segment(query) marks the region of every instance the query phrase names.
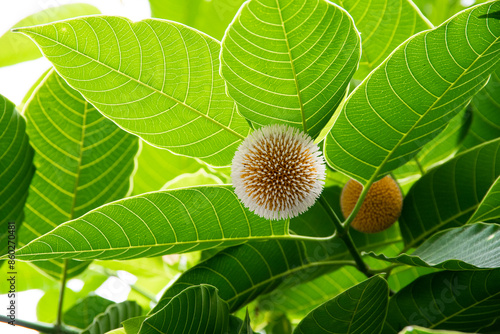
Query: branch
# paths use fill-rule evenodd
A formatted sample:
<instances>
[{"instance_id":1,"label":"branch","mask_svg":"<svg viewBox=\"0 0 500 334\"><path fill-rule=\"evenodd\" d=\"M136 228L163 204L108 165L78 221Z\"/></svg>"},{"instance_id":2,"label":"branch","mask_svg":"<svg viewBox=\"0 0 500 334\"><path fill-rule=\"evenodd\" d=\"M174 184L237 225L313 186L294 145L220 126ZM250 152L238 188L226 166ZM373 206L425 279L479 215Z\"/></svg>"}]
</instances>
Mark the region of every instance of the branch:
<instances>
[{"instance_id":1,"label":"branch","mask_svg":"<svg viewBox=\"0 0 500 334\"><path fill-rule=\"evenodd\" d=\"M32 322L19 319L15 319L15 324L13 327L17 326L26 328L36 330L42 333L55 334L61 333L64 334L77 334L81 331L69 327L63 326L59 327L49 324L37 322ZM0 322L9 323L11 320L8 316L0 315Z\"/></svg>"}]
</instances>

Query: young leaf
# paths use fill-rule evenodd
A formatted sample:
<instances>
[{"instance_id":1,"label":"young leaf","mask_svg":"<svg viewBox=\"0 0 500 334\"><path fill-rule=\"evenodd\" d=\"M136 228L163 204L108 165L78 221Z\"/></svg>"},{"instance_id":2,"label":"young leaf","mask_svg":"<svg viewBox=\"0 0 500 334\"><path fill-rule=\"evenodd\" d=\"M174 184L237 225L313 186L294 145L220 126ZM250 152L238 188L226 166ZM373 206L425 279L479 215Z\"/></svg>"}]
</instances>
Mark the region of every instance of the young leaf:
<instances>
[{"instance_id":1,"label":"young leaf","mask_svg":"<svg viewBox=\"0 0 500 334\"><path fill-rule=\"evenodd\" d=\"M402 213L399 219L400 228L407 249L414 247L431 235L440 230L465 224L472 215L491 186L500 175L500 154L497 154L500 149L500 138L475 147L459 155L442 165L433 169L414 184L404 200Z\"/></svg>"},{"instance_id":2,"label":"young leaf","mask_svg":"<svg viewBox=\"0 0 500 334\"><path fill-rule=\"evenodd\" d=\"M339 4L351 14L361 34L362 40L362 55L359 67L354 77L361 80L376 67L398 46L408 38L421 31L434 27L411 1L378 0L374 0L367 2L361 2L357 0L336 0L335 2Z\"/></svg>"},{"instance_id":3,"label":"young leaf","mask_svg":"<svg viewBox=\"0 0 500 334\"><path fill-rule=\"evenodd\" d=\"M19 242L21 246L53 229L63 222L73 219L107 202L124 197L130 189L130 176L134 168L134 159L138 149L138 138L122 130L95 110L79 93L69 87L56 72L52 71L43 80L24 110L28 120L27 129L31 144L35 150L34 163L37 169L29 190L30 195L26 203L24 227L19 233ZM38 262L35 264L56 278L62 271L62 261ZM88 263L70 261L68 269L69 277L76 275L86 267Z\"/></svg>"},{"instance_id":4,"label":"young leaf","mask_svg":"<svg viewBox=\"0 0 500 334\"><path fill-rule=\"evenodd\" d=\"M192 0L188 1L168 0L149 0L151 8L151 13L152 17L170 20L185 24L201 31L219 40L221 40L227 27L236 13L238 9L245 0L212 0L208 1L204 0Z\"/></svg>"},{"instance_id":5,"label":"young leaf","mask_svg":"<svg viewBox=\"0 0 500 334\"><path fill-rule=\"evenodd\" d=\"M482 143L500 137L500 114L498 111L500 104L500 66L496 65L496 70L492 73L488 84L474 96L471 102L471 106L473 114L471 127L462 145L462 150L465 150Z\"/></svg>"},{"instance_id":6,"label":"young leaf","mask_svg":"<svg viewBox=\"0 0 500 334\"><path fill-rule=\"evenodd\" d=\"M36 59L42 56L38 48L27 37L8 31L0 37L0 50L3 50L0 54L0 67L7 66L26 61ZM43 24L84 15L99 14L100 12L97 8L91 5L82 3L74 3L46 9L29 16L16 23L12 28L23 27Z\"/></svg>"},{"instance_id":7,"label":"young leaf","mask_svg":"<svg viewBox=\"0 0 500 334\"><path fill-rule=\"evenodd\" d=\"M484 197L476 210L472 216L467 223L469 224L481 221L486 221L495 219L500 217L500 207L498 203L500 203L500 175L494 182Z\"/></svg>"},{"instance_id":8,"label":"young leaf","mask_svg":"<svg viewBox=\"0 0 500 334\"><path fill-rule=\"evenodd\" d=\"M238 104L238 111L244 116L257 125L284 123L297 127L315 137L327 123L344 96L349 81L356 69L360 56L360 37L349 14L340 7L324 0L302 0L298 1L270 0L250 0L243 5L226 32L222 42L221 63L221 73L225 80L228 93Z\"/></svg>"},{"instance_id":9,"label":"young leaf","mask_svg":"<svg viewBox=\"0 0 500 334\"><path fill-rule=\"evenodd\" d=\"M102 113L123 128L157 147L166 148L175 153L199 158L212 165L229 165L238 145L250 130L248 124L236 111L236 106L225 93L223 80L218 73L220 45L218 41L191 28L172 22L150 19L134 23L121 17L99 16L69 20L47 25L18 29L33 39L63 77Z\"/></svg>"},{"instance_id":10,"label":"young leaf","mask_svg":"<svg viewBox=\"0 0 500 334\"><path fill-rule=\"evenodd\" d=\"M452 270L470 270L496 268L500 268L500 225L492 224L477 223L456 228L449 229L435 234L416 249L411 255L403 254L396 257L388 257L382 254L378 255L371 253L372 256L379 259L395 263L401 263L416 266L429 267Z\"/></svg>"},{"instance_id":11,"label":"young leaf","mask_svg":"<svg viewBox=\"0 0 500 334\"><path fill-rule=\"evenodd\" d=\"M29 144L29 139L26 133L26 123L24 119L16 110L14 104L4 97L0 95L0 201L0 254L5 254L8 249L8 245L13 245L9 241L15 243L17 240L11 238L17 236L16 229L19 228L24 216L23 211L25 202L28 195L28 189L34 172L33 159L33 150ZM16 223L13 225L9 225L10 222ZM9 240L9 234L13 235Z\"/></svg>"},{"instance_id":12,"label":"young leaf","mask_svg":"<svg viewBox=\"0 0 500 334\"><path fill-rule=\"evenodd\" d=\"M471 98L486 82L490 72L500 58L500 21L489 14L500 10L500 2L491 2L483 5L479 5L458 14L437 28L417 34L398 47L394 52L355 89L348 99L335 124L325 140L325 156L328 163L334 168L347 174L365 185L375 181L411 159L418 153L422 146L434 138L457 113L464 108Z\"/></svg>"},{"instance_id":13,"label":"young leaf","mask_svg":"<svg viewBox=\"0 0 500 334\"><path fill-rule=\"evenodd\" d=\"M500 304L500 269L493 270L469 271L445 271L422 276L396 294L390 299L387 319L383 330L384 334L397 333L407 325L416 325L432 329L441 329L456 330L468 332L476 332L494 322L500 315L498 311Z\"/></svg>"},{"instance_id":14,"label":"young leaf","mask_svg":"<svg viewBox=\"0 0 500 334\"><path fill-rule=\"evenodd\" d=\"M312 311L299 323L293 333L295 334L304 333L315 333L319 334L328 333L361 333L363 332L376 334L381 333L383 322L386 316L388 300L388 286L386 281L379 276L375 276L351 288L329 301L323 304Z\"/></svg>"},{"instance_id":15,"label":"young leaf","mask_svg":"<svg viewBox=\"0 0 500 334\"><path fill-rule=\"evenodd\" d=\"M121 323L126 320L130 318L140 316L142 311L140 306L136 302L132 301L125 301L125 302L109 305L104 312L97 315L91 324L80 333L83 334L103 334L114 329L121 327Z\"/></svg>"},{"instance_id":16,"label":"young leaf","mask_svg":"<svg viewBox=\"0 0 500 334\"><path fill-rule=\"evenodd\" d=\"M227 333L229 322L229 312L227 303L218 296L218 290L212 286L206 285L199 285L187 288L170 300L167 305L144 320L144 321L138 334L187 334L210 333Z\"/></svg>"},{"instance_id":17,"label":"young leaf","mask_svg":"<svg viewBox=\"0 0 500 334\"><path fill-rule=\"evenodd\" d=\"M61 258L88 259L128 259L189 252L216 247L240 244L248 241L278 238L294 238L289 234L287 221L271 221L263 219L244 208L232 190L230 186L207 186L149 193L128 198L104 205L89 212L80 218L64 223L48 233L36 239L17 251L16 258L26 260L41 260Z\"/></svg>"}]
</instances>

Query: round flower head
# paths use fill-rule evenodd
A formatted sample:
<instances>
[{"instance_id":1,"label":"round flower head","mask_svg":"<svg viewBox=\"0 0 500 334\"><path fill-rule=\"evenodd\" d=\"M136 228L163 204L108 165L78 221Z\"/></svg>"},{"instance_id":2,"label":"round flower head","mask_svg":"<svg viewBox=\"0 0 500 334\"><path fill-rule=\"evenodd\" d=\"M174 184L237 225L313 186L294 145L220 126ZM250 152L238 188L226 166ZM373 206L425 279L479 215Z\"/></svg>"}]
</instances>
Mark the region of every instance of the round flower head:
<instances>
[{"instance_id":1,"label":"round flower head","mask_svg":"<svg viewBox=\"0 0 500 334\"><path fill-rule=\"evenodd\" d=\"M325 164L318 146L314 144L312 138L306 134L294 128L284 125L270 125L259 129L255 131L245 139L239 147L232 161L232 170L231 175L235 192L245 206L258 215L267 219L281 219L294 217L304 212L315 203L322 191L325 177Z\"/></svg>"}]
</instances>

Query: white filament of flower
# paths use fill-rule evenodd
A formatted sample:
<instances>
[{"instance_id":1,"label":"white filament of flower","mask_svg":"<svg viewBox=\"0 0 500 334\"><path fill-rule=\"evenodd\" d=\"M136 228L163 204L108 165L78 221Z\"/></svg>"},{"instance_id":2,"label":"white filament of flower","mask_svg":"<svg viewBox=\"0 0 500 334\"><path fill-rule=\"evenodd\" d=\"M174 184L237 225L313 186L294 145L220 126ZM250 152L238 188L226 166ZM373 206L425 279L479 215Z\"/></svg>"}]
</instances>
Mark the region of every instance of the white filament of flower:
<instances>
[{"instance_id":1,"label":"white filament of flower","mask_svg":"<svg viewBox=\"0 0 500 334\"><path fill-rule=\"evenodd\" d=\"M323 189L326 170L324 160L318 147L308 135L294 128L284 125L271 125L256 130L243 141L233 158L231 175L235 192L245 206L258 215L267 219L279 219L292 218L308 210L316 201Z\"/></svg>"}]
</instances>

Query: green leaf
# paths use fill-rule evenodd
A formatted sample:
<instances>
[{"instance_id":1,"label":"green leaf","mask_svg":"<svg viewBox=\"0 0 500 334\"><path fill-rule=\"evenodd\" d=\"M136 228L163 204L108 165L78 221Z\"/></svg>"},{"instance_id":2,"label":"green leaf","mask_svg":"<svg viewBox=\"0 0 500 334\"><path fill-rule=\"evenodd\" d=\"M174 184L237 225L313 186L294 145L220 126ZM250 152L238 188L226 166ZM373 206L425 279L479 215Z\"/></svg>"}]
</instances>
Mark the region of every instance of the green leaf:
<instances>
[{"instance_id":1,"label":"green leaf","mask_svg":"<svg viewBox=\"0 0 500 334\"><path fill-rule=\"evenodd\" d=\"M122 322L123 326L125 330L126 334L138 334L143 322L147 317L148 316L139 316L137 317L130 318Z\"/></svg>"},{"instance_id":2,"label":"green leaf","mask_svg":"<svg viewBox=\"0 0 500 334\"><path fill-rule=\"evenodd\" d=\"M500 137L500 114L498 110L500 106L500 66L496 65L496 70L492 73L488 84L480 91L475 95L471 102L472 113L472 123L469 132L462 145L462 150L465 150L482 143Z\"/></svg>"},{"instance_id":3,"label":"green leaf","mask_svg":"<svg viewBox=\"0 0 500 334\"><path fill-rule=\"evenodd\" d=\"M462 110L476 92L480 90L487 80L490 72L500 58L500 43L497 35L500 35L500 21L486 14L500 10L500 2L492 2L465 10L437 28L417 34L409 39L399 47L351 93L335 124L325 140L325 160L335 169L343 172L365 185L370 184L413 158L425 144L437 136L450 120Z\"/></svg>"},{"instance_id":4,"label":"green leaf","mask_svg":"<svg viewBox=\"0 0 500 334\"><path fill-rule=\"evenodd\" d=\"M143 323L140 330L140 334L179 334L184 333L188 334L205 333L226 333L228 329L229 317L228 304L218 296L217 288L207 285L200 285L187 288L170 300L170 302L157 312L148 317Z\"/></svg>"},{"instance_id":5,"label":"green leaf","mask_svg":"<svg viewBox=\"0 0 500 334\"><path fill-rule=\"evenodd\" d=\"M42 56L37 46L25 36L15 34L9 30L0 37L0 50L3 50L0 54L0 67L7 66L26 61L36 59ZM91 5L82 3L69 4L46 9L29 16L16 23L12 28L32 26L43 24L84 15L99 14L100 12L97 8Z\"/></svg>"},{"instance_id":6,"label":"green leaf","mask_svg":"<svg viewBox=\"0 0 500 334\"><path fill-rule=\"evenodd\" d=\"M411 327L407 327L400 332L398 333L401 334L465 334L467 333L461 332L452 331L440 330L433 330L416 326L409 326Z\"/></svg>"},{"instance_id":7,"label":"green leaf","mask_svg":"<svg viewBox=\"0 0 500 334\"><path fill-rule=\"evenodd\" d=\"M229 326L228 324L229 329L228 333L231 334L253 334L255 333L252 329L251 327L249 314L247 308L245 318L243 321L240 319L236 317L231 315L229 319Z\"/></svg>"},{"instance_id":8,"label":"green leaf","mask_svg":"<svg viewBox=\"0 0 500 334\"><path fill-rule=\"evenodd\" d=\"M166 150L157 148L148 144L147 142L141 141L142 147L138 159L138 167L133 180L133 195L160 190L167 182L184 173L193 173L199 169L201 164L193 158L183 156L175 155Z\"/></svg>"},{"instance_id":9,"label":"green leaf","mask_svg":"<svg viewBox=\"0 0 500 334\"><path fill-rule=\"evenodd\" d=\"M259 306L265 309L265 305L273 305L277 310L281 311L293 320L300 320L315 308L333 298L347 289L365 280L365 276L353 267L345 266L344 267L305 283L283 289L279 289L268 297L261 299Z\"/></svg>"},{"instance_id":10,"label":"green leaf","mask_svg":"<svg viewBox=\"0 0 500 334\"><path fill-rule=\"evenodd\" d=\"M166 183L162 188L162 190L183 188L184 187L190 187L204 185L218 185L223 184L223 181L216 176L208 173L202 168L194 173L187 173L180 175Z\"/></svg>"},{"instance_id":11,"label":"green leaf","mask_svg":"<svg viewBox=\"0 0 500 334\"><path fill-rule=\"evenodd\" d=\"M388 283L391 290L396 292L400 290L412 282L419 277L428 274L438 271L437 269L424 267L404 266L399 266L393 269L388 279Z\"/></svg>"},{"instance_id":12,"label":"green leaf","mask_svg":"<svg viewBox=\"0 0 500 334\"><path fill-rule=\"evenodd\" d=\"M500 217L500 206L497 204L500 203L500 175L494 182L486 194L476 210L472 216L467 223L469 224L481 221L486 221L495 219Z\"/></svg>"},{"instance_id":13,"label":"green leaf","mask_svg":"<svg viewBox=\"0 0 500 334\"><path fill-rule=\"evenodd\" d=\"M209 1L203 0L186 0L182 1L174 0L149 0L151 8L151 13L152 17L170 20L182 23L206 33L216 39L221 40L227 27L231 21L244 0L213 0Z\"/></svg>"},{"instance_id":14,"label":"green leaf","mask_svg":"<svg viewBox=\"0 0 500 334\"><path fill-rule=\"evenodd\" d=\"M422 276L396 294L390 299L387 319L383 330L384 334L397 333L408 325L416 325L432 329L458 330L468 332L476 332L494 322L500 315L497 311L500 307L500 270L467 271L446 271Z\"/></svg>"},{"instance_id":15,"label":"green leaf","mask_svg":"<svg viewBox=\"0 0 500 334\"><path fill-rule=\"evenodd\" d=\"M64 313L63 318L63 322L68 325L84 329L84 328L88 327L99 314L105 312L108 306L114 304L114 302L96 295L91 295L76 303L69 309Z\"/></svg>"},{"instance_id":16,"label":"green leaf","mask_svg":"<svg viewBox=\"0 0 500 334\"><path fill-rule=\"evenodd\" d=\"M363 332L376 334L381 332L383 322L386 316L388 300L388 286L386 281L379 276L375 276L353 287L329 301L316 308L303 319L298 325L294 331L295 334L302 333L361 333Z\"/></svg>"},{"instance_id":17,"label":"green leaf","mask_svg":"<svg viewBox=\"0 0 500 334\"><path fill-rule=\"evenodd\" d=\"M189 252L222 246L229 246L253 240L264 240L276 238L293 238L288 231L288 223L284 220L271 222L252 213L243 207L230 186L207 186L149 193L109 203L91 211L80 218L63 224L17 251L16 257L21 260L41 260L61 258L71 258L83 260L94 259L128 259Z\"/></svg>"},{"instance_id":18,"label":"green leaf","mask_svg":"<svg viewBox=\"0 0 500 334\"><path fill-rule=\"evenodd\" d=\"M43 80L25 108L25 114L28 120L27 129L31 144L35 150L34 163L37 169L30 186L23 227L19 233L19 242L21 246L53 229L63 222L73 219L107 202L124 197L130 189L130 176L134 168L134 158L138 149L138 141L136 137L122 130L95 110L79 93L70 88L56 72L52 71ZM35 264L56 278L62 271L62 261L38 262ZM88 262L69 262L68 277L76 275L86 267Z\"/></svg>"},{"instance_id":19,"label":"green leaf","mask_svg":"<svg viewBox=\"0 0 500 334\"><path fill-rule=\"evenodd\" d=\"M225 80L228 93L236 102L240 113L255 124L260 125L283 123L299 128L315 138L327 123L342 100L349 81L356 69L360 56L360 38L350 15L340 7L324 0L303 0L299 1L271 0L250 0L243 5L226 32L222 42L221 63L221 73Z\"/></svg>"},{"instance_id":20,"label":"green leaf","mask_svg":"<svg viewBox=\"0 0 500 334\"><path fill-rule=\"evenodd\" d=\"M218 73L220 45L218 41L191 28L172 22L150 19L133 23L124 18L107 16L74 19L42 26L18 29L33 39L63 77L102 113L123 128L157 147L168 149L175 153L199 158L213 165L229 165L237 147L250 130L247 121L236 112L236 106L225 93L224 82Z\"/></svg>"},{"instance_id":21,"label":"green leaf","mask_svg":"<svg viewBox=\"0 0 500 334\"><path fill-rule=\"evenodd\" d=\"M500 268L500 229L500 225L492 224L477 223L456 228L449 229L435 234L418 247L411 255L403 254L396 257L388 257L382 254L377 255L373 253L369 253L374 257L386 261L424 267L430 267L451 270L470 270L496 268Z\"/></svg>"},{"instance_id":22,"label":"green leaf","mask_svg":"<svg viewBox=\"0 0 500 334\"><path fill-rule=\"evenodd\" d=\"M0 254L5 254L10 246L15 245L18 232L16 231L20 226L24 218L23 210L26 199L28 195L28 189L34 172L33 159L33 150L29 144L29 140L26 130L26 123L24 119L16 110L14 104L4 97L0 95L0 207ZM14 222L14 225L10 225L9 222Z\"/></svg>"},{"instance_id":23,"label":"green leaf","mask_svg":"<svg viewBox=\"0 0 500 334\"><path fill-rule=\"evenodd\" d=\"M104 312L99 314L88 327L81 332L81 334L103 334L114 329L121 327L121 323L125 320L134 317L140 316L142 311L140 306L133 301L127 301L115 304L108 306Z\"/></svg>"},{"instance_id":24,"label":"green leaf","mask_svg":"<svg viewBox=\"0 0 500 334\"><path fill-rule=\"evenodd\" d=\"M399 219L400 228L407 249L416 246L428 237L438 231L448 228L464 225L472 215L491 186L500 175L500 154L497 154L500 149L500 139L485 143L459 155L442 165L433 169L414 184L404 200L402 213Z\"/></svg>"},{"instance_id":25,"label":"green leaf","mask_svg":"<svg viewBox=\"0 0 500 334\"><path fill-rule=\"evenodd\" d=\"M55 287L51 289L44 291L45 293L39 301L36 307L36 312L37 320L42 322L51 323L55 323L57 316L57 312L59 301L60 290L58 289L61 287ZM67 311L78 299L77 294L70 289L66 289L62 309L63 312Z\"/></svg>"},{"instance_id":26,"label":"green leaf","mask_svg":"<svg viewBox=\"0 0 500 334\"><path fill-rule=\"evenodd\" d=\"M362 38L362 54L360 63L357 71L354 76L357 79L362 79L377 66L398 46L408 38L421 31L429 29L433 27L431 23L425 18L417 7L410 1L373 0L368 2L362 2L355 0L336 0L335 2L339 4L351 14L360 33Z\"/></svg>"}]
</instances>

